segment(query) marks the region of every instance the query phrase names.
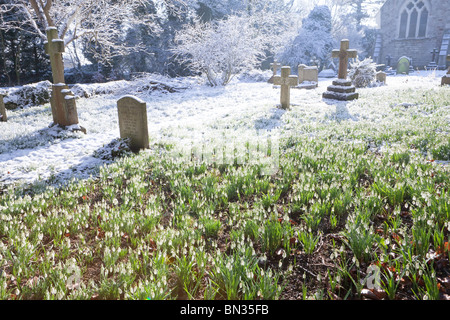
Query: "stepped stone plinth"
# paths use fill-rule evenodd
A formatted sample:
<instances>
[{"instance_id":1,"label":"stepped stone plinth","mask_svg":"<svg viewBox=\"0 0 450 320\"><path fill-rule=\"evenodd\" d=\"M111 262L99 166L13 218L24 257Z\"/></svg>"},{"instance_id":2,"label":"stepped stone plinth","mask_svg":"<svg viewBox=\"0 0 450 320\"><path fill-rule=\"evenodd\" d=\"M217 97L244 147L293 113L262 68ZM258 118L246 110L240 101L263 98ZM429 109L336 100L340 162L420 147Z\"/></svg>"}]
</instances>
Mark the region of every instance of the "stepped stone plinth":
<instances>
[{"instance_id":1,"label":"stepped stone plinth","mask_svg":"<svg viewBox=\"0 0 450 320\"><path fill-rule=\"evenodd\" d=\"M349 80L338 79L338 80L333 81L332 85L327 87L327 91L323 93L323 98L328 99L347 101L358 99L360 95L356 91L356 87L351 84L353 83Z\"/></svg>"}]
</instances>

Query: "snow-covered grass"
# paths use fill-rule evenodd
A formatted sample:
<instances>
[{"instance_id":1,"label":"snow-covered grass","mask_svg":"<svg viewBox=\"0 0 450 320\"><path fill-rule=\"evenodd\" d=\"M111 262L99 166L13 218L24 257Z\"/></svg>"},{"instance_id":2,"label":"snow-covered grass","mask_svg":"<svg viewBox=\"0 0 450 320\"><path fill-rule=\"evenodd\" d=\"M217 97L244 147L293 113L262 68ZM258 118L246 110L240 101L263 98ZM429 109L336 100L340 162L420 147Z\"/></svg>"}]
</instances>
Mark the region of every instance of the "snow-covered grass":
<instances>
[{"instance_id":1,"label":"snow-covered grass","mask_svg":"<svg viewBox=\"0 0 450 320\"><path fill-rule=\"evenodd\" d=\"M147 102L148 118L150 136L153 143L202 144L212 140L224 140L224 136L244 145L246 140L280 136L287 132L300 135L308 131L311 136L319 133L319 128L348 126L353 129L373 127L374 132L399 125L412 126L419 120L432 123L435 127L439 122L446 129L445 121L449 121L449 101L439 101L439 107L434 106L436 99L447 99L448 88L439 87L439 73L423 72L417 75L388 77L388 85L377 88L358 89L361 99L348 103L323 100L321 94L332 80L322 78L317 89L309 90L291 89L291 111L277 109L279 101L279 90L264 82L243 82L236 80L226 87L212 88L195 79L178 79L170 81L161 77L140 79L127 85L124 81L101 85L77 86L89 92L89 98L79 97L77 103L80 125L87 129L87 136L80 132L70 132L48 127L51 122L51 113L49 105L30 107L8 111L8 122L2 124L0 140L0 184L43 182L50 183L61 183L73 177L85 178L98 171L98 167L106 161L93 156L95 152L119 137L116 102L122 95L133 94ZM153 80L166 82L174 87L183 88L180 92L168 93L141 89ZM91 96L95 91L106 93Z\"/></svg>"}]
</instances>

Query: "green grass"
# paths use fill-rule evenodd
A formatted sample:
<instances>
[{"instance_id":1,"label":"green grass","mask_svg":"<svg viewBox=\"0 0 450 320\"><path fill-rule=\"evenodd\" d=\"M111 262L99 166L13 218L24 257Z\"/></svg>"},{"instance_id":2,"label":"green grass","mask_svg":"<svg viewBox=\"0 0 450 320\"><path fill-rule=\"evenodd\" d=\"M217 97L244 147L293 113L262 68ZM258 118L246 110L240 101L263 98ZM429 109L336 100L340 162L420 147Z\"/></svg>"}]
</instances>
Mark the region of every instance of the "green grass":
<instances>
[{"instance_id":1,"label":"green grass","mask_svg":"<svg viewBox=\"0 0 450 320\"><path fill-rule=\"evenodd\" d=\"M442 91L427 110L433 115L425 117L414 111L399 110L404 118L380 123L365 122L335 122L303 127L304 136L285 132L280 141L279 171L271 175L262 175L261 166L239 161L228 165L173 161L164 145L152 145L154 152L126 156L101 170L98 178L69 184L60 188L7 188L0 196L0 299L286 299L291 298L360 299L369 266L380 266L381 286L386 299L439 299L444 286L441 282L449 270L450 186L449 166L437 164L435 160L448 160L449 133L444 130L446 123L440 108L450 102L443 97L448 91ZM408 92L419 103L431 103L427 93L421 96ZM314 140L307 137L314 131Z\"/></svg>"}]
</instances>

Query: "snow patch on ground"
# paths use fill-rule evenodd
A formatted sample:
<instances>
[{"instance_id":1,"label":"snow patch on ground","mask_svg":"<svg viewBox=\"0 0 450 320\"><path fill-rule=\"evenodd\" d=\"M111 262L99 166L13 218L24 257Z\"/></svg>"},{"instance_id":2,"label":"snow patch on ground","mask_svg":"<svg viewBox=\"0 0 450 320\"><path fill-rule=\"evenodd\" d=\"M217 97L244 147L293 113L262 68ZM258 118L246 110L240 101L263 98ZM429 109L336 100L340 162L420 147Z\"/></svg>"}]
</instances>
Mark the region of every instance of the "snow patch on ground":
<instances>
[{"instance_id":1,"label":"snow patch on ground","mask_svg":"<svg viewBox=\"0 0 450 320\"><path fill-rule=\"evenodd\" d=\"M224 87L208 87L199 78L176 79L152 78L180 89L173 93L140 89L152 79L139 79L132 82L119 81L101 85L104 94L94 94L89 97L80 96L77 100L79 124L87 130L87 134L78 131L62 130L56 127L49 128L52 118L49 104L25 109L17 109L8 112L8 123L0 123L0 187L15 183L31 183L37 181L48 183L62 183L72 178L87 178L97 172L98 168L110 160L97 156L105 153L105 145L114 148L114 143L120 136L118 124L117 102L123 95L132 94L147 102L148 125L151 142L164 142L188 145L226 138L239 143L263 137L275 137L285 131L294 130L297 124L317 124L329 121L359 121L382 122L392 111L392 104L408 108L410 101L395 101L394 92L407 86L411 91L417 88L433 90L440 85L440 72L423 72L408 76L391 76L387 78L387 85L375 88L358 89L361 99L350 102L323 100L322 94L334 79L319 78L319 87L309 90L291 90L291 109L287 111L276 108L280 101L280 89L260 80L271 76L266 72L243 77ZM100 85L78 85L85 91L95 92ZM376 109L368 108L366 101L379 98ZM375 91L380 94L373 98Z\"/></svg>"}]
</instances>

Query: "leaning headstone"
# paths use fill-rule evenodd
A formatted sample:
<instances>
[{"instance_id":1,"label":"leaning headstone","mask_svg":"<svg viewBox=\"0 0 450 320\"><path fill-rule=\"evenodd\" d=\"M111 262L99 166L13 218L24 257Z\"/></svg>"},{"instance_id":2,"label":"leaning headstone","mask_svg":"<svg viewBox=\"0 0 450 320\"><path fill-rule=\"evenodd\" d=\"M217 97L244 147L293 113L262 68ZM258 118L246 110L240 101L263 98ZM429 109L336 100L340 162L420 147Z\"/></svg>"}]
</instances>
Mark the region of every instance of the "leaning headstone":
<instances>
[{"instance_id":1,"label":"leaning headstone","mask_svg":"<svg viewBox=\"0 0 450 320\"><path fill-rule=\"evenodd\" d=\"M290 75L291 70L289 66L285 66L281 68L281 76L278 76L274 77L274 84L276 85L280 85L281 87L281 91L280 98L281 108L285 110L289 108L290 104L290 88L296 86L298 82L298 77L294 75Z\"/></svg>"},{"instance_id":2,"label":"leaning headstone","mask_svg":"<svg viewBox=\"0 0 450 320\"><path fill-rule=\"evenodd\" d=\"M382 83L386 84L386 75L388 75L384 72L380 71L381 72L377 72L376 77L376 81Z\"/></svg>"},{"instance_id":3,"label":"leaning headstone","mask_svg":"<svg viewBox=\"0 0 450 320\"><path fill-rule=\"evenodd\" d=\"M333 50L332 55L333 58L339 58L339 65L338 80L333 81L332 85L328 87L326 92L323 93L323 98L328 99L347 101L356 99L360 96L356 92L356 88L352 84L351 80L347 79L348 73L348 59L357 57L357 50L349 49L349 40L345 39L341 41L340 50Z\"/></svg>"},{"instance_id":4,"label":"leaning headstone","mask_svg":"<svg viewBox=\"0 0 450 320\"><path fill-rule=\"evenodd\" d=\"M147 117L147 110L146 103L138 98L133 96L124 96L118 100L117 104L119 121L120 137L124 139L129 137L130 141L130 149L134 151L138 151L141 149L149 149L149 139Z\"/></svg>"},{"instance_id":5,"label":"leaning headstone","mask_svg":"<svg viewBox=\"0 0 450 320\"><path fill-rule=\"evenodd\" d=\"M396 73L399 74L405 74L409 75L410 69L410 59L407 57L403 56L398 60Z\"/></svg>"},{"instance_id":6,"label":"leaning headstone","mask_svg":"<svg viewBox=\"0 0 450 320\"><path fill-rule=\"evenodd\" d=\"M317 66L311 66L309 67L301 63L298 67L298 87L300 88L304 88L308 89L310 88L314 88L318 86L318 70Z\"/></svg>"},{"instance_id":7,"label":"leaning headstone","mask_svg":"<svg viewBox=\"0 0 450 320\"><path fill-rule=\"evenodd\" d=\"M441 85L450 85L450 66L447 73L447 74L442 77ZM450 55L447 55L446 61L450 61Z\"/></svg>"},{"instance_id":8,"label":"leaning headstone","mask_svg":"<svg viewBox=\"0 0 450 320\"><path fill-rule=\"evenodd\" d=\"M64 41L58 38L58 31L56 27L50 27L46 29L47 35L47 41L45 44L45 51L50 57L53 81L51 100L50 100L53 119L53 123L63 126L69 126L78 124L78 118L75 100L72 98L73 94L70 91L65 83L64 76L64 68L62 54L64 51Z\"/></svg>"},{"instance_id":9,"label":"leaning headstone","mask_svg":"<svg viewBox=\"0 0 450 320\"><path fill-rule=\"evenodd\" d=\"M7 121L7 117L6 110L3 98L4 96L1 92L0 95L0 122L5 122Z\"/></svg>"},{"instance_id":10,"label":"leaning headstone","mask_svg":"<svg viewBox=\"0 0 450 320\"><path fill-rule=\"evenodd\" d=\"M273 73L272 77L268 80L268 83L273 83L274 79L274 78L277 74L278 68L281 67L281 63L280 65L276 60L274 62L269 65L273 68Z\"/></svg>"}]
</instances>

